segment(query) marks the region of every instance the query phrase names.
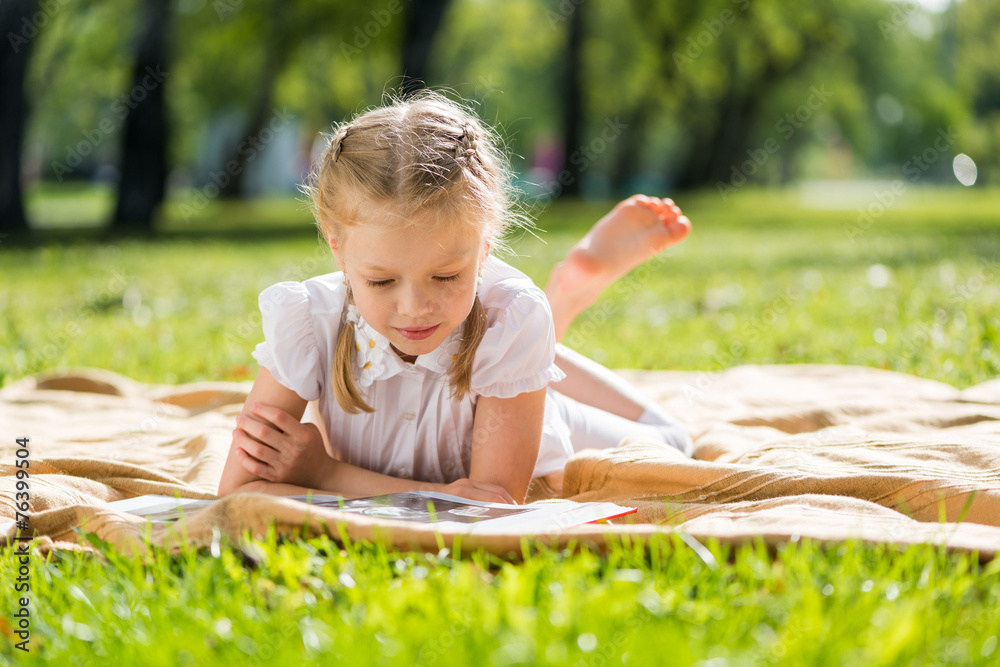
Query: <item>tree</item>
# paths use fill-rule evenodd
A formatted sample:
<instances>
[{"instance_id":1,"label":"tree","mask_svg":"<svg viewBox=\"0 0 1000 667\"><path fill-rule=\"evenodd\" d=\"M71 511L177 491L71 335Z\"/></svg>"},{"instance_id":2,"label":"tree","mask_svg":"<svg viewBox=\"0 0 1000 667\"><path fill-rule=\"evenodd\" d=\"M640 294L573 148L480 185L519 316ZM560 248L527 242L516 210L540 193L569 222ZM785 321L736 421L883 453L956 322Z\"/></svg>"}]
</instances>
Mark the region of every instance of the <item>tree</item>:
<instances>
[{"instance_id":1,"label":"tree","mask_svg":"<svg viewBox=\"0 0 1000 667\"><path fill-rule=\"evenodd\" d=\"M406 13L401 51L402 82L400 88L400 93L405 94L423 87L428 78L428 66L433 45L451 0L412 0Z\"/></svg>"},{"instance_id":2,"label":"tree","mask_svg":"<svg viewBox=\"0 0 1000 667\"><path fill-rule=\"evenodd\" d=\"M5 100L0 106L0 232L7 234L27 232L29 228L24 214L20 176L21 154L28 109L24 91L24 82L33 34L25 34L29 28L36 32L39 28L31 23L37 6L34 0L5 0L0 5L0 33L8 43L0 47L0 99Z\"/></svg>"},{"instance_id":3,"label":"tree","mask_svg":"<svg viewBox=\"0 0 1000 667\"><path fill-rule=\"evenodd\" d=\"M581 143L581 129L584 114L582 94L581 48L584 30L583 16L585 5L582 4L571 8L567 21L567 40L563 64L563 75L564 85L562 90L563 132L563 168L560 173L570 171L572 177L565 180L559 196L578 196L581 190L580 181L582 175L574 164L570 164L571 156Z\"/></svg>"},{"instance_id":4,"label":"tree","mask_svg":"<svg viewBox=\"0 0 1000 667\"><path fill-rule=\"evenodd\" d=\"M270 0L269 4L263 7L256 37L263 48L263 62L248 111L248 117L240 137L257 139L267 124L272 114L275 87L279 77L284 70L292 52L302 35L295 30L294 9L285 0ZM251 152L245 149L242 141L233 146L225 168L226 178L220 188L222 196L229 198L242 196L244 176Z\"/></svg>"},{"instance_id":5,"label":"tree","mask_svg":"<svg viewBox=\"0 0 1000 667\"><path fill-rule=\"evenodd\" d=\"M111 227L113 232L133 231L147 233L152 231L154 215L164 199L167 173L167 120L165 110L166 42L169 6L169 0L143 0L138 35L139 41L129 96L131 110L126 120L117 203Z\"/></svg>"}]
</instances>

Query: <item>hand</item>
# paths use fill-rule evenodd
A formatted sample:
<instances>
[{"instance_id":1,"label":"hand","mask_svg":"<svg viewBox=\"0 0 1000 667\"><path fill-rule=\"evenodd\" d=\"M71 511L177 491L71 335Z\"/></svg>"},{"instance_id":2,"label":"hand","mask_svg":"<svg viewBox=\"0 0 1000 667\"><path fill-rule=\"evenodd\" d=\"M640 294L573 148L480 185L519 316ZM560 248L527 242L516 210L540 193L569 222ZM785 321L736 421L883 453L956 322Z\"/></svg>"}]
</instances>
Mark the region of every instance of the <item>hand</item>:
<instances>
[{"instance_id":1,"label":"hand","mask_svg":"<svg viewBox=\"0 0 1000 667\"><path fill-rule=\"evenodd\" d=\"M509 492L502 486L490 483L475 481L467 478L463 478L448 484L438 485L439 492L485 502L517 504Z\"/></svg>"},{"instance_id":2,"label":"hand","mask_svg":"<svg viewBox=\"0 0 1000 667\"><path fill-rule=\"evenodd\" d=\"M325 451L322 435L314 423L303 423L282 409L272 406L258 403L251 406L250 414L241 414L237 419L238 426L233 433L238 462L249 472L268 481L289 483L321 489L322 476L334 460Z\"/></svg>"}]
</instances>

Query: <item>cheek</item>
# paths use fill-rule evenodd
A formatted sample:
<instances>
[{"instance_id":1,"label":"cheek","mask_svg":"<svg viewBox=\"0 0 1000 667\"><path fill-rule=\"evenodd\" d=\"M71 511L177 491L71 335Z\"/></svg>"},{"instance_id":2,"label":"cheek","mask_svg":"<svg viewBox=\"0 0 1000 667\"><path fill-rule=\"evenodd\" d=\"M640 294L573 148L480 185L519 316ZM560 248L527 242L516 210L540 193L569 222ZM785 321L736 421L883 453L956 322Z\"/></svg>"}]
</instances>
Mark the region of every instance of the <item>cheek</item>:
<instances>
[{"instance_id":1,"label":"cheek","mask_svg":"<svg viewBox=\"0 0 1000 667\"><path fill-rule=\"evenodd\" d=\"M372 294L367 291L361 294L355 291L354 298L356 306L362 318L366 321L372 324L378 323L383 318L387 307L383 299L376 294Z\"/></svg>"},{"instance_id":2,"label":"cheek","mask_svg":"<svg viewBox=\"0 0 1000 667\"><path fill-rule=\"evenodd\" d=\"M463 321L468 317L475 299L476 293L476 283L470 285L462 285L454 287L451 294L450 307L450 313L456 320Z\"/></svg>"}]
</instances>

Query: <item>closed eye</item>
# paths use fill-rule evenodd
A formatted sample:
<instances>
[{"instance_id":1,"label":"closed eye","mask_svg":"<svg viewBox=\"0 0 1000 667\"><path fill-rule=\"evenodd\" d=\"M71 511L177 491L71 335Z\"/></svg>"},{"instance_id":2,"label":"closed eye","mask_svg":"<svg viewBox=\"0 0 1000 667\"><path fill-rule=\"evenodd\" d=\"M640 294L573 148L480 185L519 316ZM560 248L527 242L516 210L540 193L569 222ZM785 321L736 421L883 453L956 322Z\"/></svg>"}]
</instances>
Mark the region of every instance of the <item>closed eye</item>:
<instances>
[{"instance_id":1,"label":"closed eye","mask_svg":"<svg viewBox=\"0 0 1000 667\"><path fill-rule=\"evenodd\" d=\"M376 281L368 280L366 281L369 286L375 288L385 287L391 283L391 278L386 280ZM460 274L456 274L451 276L436 276L435 279L440 282L451 282L459 279Z\"/></svg>"}]
</instances>

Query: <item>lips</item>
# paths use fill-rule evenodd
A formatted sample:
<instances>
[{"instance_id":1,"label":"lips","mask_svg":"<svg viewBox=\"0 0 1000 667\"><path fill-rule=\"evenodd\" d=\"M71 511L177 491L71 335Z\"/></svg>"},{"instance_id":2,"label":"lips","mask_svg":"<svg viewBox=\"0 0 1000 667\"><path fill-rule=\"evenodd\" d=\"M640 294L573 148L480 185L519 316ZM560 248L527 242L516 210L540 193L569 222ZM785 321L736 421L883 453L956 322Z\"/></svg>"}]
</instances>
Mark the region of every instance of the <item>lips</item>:
<instances>
[{"instance_id":1,"label":"lips","mask_svg":"<svg viewBox=\"0 0 1000 667\"><path fill-rule=\"evenodd\" d=\"M437 329L440 325L432 325L434 326L419 328L396 328L402 336L410 340L422 340L427 338L434 334Z\"/></svg>"}]
</instances>

